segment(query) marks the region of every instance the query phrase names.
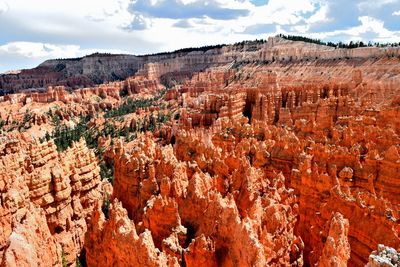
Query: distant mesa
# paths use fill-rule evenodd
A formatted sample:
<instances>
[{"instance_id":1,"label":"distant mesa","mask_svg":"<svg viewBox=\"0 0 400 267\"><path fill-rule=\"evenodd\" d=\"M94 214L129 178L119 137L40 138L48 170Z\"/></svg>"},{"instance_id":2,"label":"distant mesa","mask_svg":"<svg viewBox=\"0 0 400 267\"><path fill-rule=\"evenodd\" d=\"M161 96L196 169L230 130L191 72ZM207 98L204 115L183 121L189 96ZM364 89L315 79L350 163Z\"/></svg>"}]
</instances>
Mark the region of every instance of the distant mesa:
<instances>
[{"instance_id":1,"label":"distant mesa","mask_svg":"<svg viewBox=\"0 0 400 267\"><path fill-rule=\"evenodd\" d=\"M112 81L123 80L135 74L150 63L157 63L164 74L169 72L184 71L189 74L210 67L221 66L231 62L265 62L305 60L321 60L359 58L390 56L399 56L398 43L388 44L353 42L348 44L327 42L300 36L288 36L280 34L274 37L270 37L266 40L243 41L230 45L223 44L192 48L185 48L174 51L136 56L132 55L101 53L96 53L83 57L64 59L54 59L45 61L36 68L10 72L0 75L0 88L16 92L33 88L44 88L51 85L62 85L73 89L85 87Z\"/></svg>"}]
</instances>

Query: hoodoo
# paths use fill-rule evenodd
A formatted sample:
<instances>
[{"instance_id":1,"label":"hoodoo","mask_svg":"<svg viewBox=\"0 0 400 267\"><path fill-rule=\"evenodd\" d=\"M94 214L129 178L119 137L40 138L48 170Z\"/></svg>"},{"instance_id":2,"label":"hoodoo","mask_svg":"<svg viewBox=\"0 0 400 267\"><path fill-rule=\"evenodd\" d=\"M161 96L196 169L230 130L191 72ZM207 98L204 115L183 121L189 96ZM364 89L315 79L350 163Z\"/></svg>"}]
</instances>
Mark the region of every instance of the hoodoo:
<instances>
[{"instance_id":1,"label":"hoodoo","mask_svg":"<svg viewBox=\"0 0 400 267\"><path fill-rule=\"evenodd\" d=\"M339 48L273 36L266 41L256 41L148 56L108 55L99 54L72 60L50 60L31 70L1 76L0 85L5 89L14 89L14 93L0 97L0 266L400 266L400 47ZM43 86L44 90L25 90Z\"/></svg>"}]
</instances>

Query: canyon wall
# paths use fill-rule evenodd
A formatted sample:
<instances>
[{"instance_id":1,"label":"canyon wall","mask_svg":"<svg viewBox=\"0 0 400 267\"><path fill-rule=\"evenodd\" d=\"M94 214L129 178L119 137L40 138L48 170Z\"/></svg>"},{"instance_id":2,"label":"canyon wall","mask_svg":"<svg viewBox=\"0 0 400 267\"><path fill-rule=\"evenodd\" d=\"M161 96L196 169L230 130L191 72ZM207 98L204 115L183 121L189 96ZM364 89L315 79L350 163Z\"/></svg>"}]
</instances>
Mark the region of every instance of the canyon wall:
<instances>
[{"instance_id":1,"label":"canyon wall","mask_svg":"<svg viewBox=\"0 0 400 267\"><path fill-rule=\"evenodd\" d=\"M338 48L310 43L300 42L296 41L296 42L277 37L269 37L268 41L260 51L257 59L272 61L301 61L305 60L305 61L317 59L330 60L337 59L335 60L361 58L371 58L394 57L400 56L400 49L397 47L364 47L351 49L343 48Z\"/></svg>"},{"instance_id":2,"label":"canyon wall","mask_svg":"<svg viewBox=\"0 0 400 267\"><path fill-rule=\"evenodd\" d=\"M275 38L263 43L223 47L216 50L140 57L143 62L136 74L124 80L70 91L65 86L51 86L43 93L22 93L4 96L0 102L0 116L6 123L0 130L0 178L2 235L0 241L1 264L5 266L38 265L45 260L53 265L73 265L79 254L89 266L129 265L152 266L328 266L377 266L396 263L400 242L400 96L400 61L396 48L345 50ZM52 135L44 142L44 129L50 131L61 122L73 130L82 116L90 116L87 129L103 131L97 141L97 156L81 141L73 143L65 152L57 152ZM113 170L107 186L100 182L100 163L103 173ZM14 128L14 121L26 125L19 134ZM25 113L33 114L26 123ZM167 92L161 82L168 82ZM51 121L55 113L59 121Z\"/></svg>"},{"instance_id":3,"label":"canyon wall","mask_svg":"<svg viewBox=\"0 0 400 267\"><path fill-rule=\"evenodd\" d=\"M0 75L0 88L12 90L16 92L26 89L34 88L38 89L53 85L61 85L73 88L85 87L117 80L122 80L136 73L142 64L141 60L135 56L129 55L120 55L95 54L85 57L73 59L58 59L45 61L36 68L26 70L22 70L18 73L14 74Z\"/></svg>"},{"instance_id":4,"label":"canyon wall","mask_svg":"<svg viewBox=\"0 0 400 267\"><path fill-rule=\"evenodd\" d=\"M140 263L146 266L168 265L173 266L195 266L201 263L207 266L280 266L285 263L300 267L303 263L302 254L303 244L300 238L293 233L297 210L294 193L285 187L285 177L278 173L270 177L253 166L243 153L251 144L245 141L236 145L236 152L224 144L214 146L215 142L211 142L211 137L202 131L182 131L176 134L176 146L160 146L147 136L141 136L134 143L133 149L127 152L121 144L115 148L115 176L113 202L108 221L100 216L86 242L87 263L91 266L101 266L120 265L124 262ZM122 251L142 251L144 245L148 248L142 253L125 253ZM118 229L117 238L110 235L111 229ZM116 199L122 202L124 210Z\"/></svg>"},{"instance_id":5,"label":"canyon wall","mask_svg":"<svg viewBox=\"0 0 400 267\"><path fill-rule=\"evenodd\" d=\"M233 122L248 120L253 122L250 128L257 138L271 140L273 147L267 150L269 154L268 163L264 168L271 172L283 172L286 186L294 188L299 203L299 220L296 225L296 233L301 237L305 245L304 251L305 261L311 264L321 263L334 245L329 245L329 222L335 212L339 212L349 222L344 235L349 243L347 247L349 266L360 266L367 263L370 252L382 243L398 249L400 244L398 221L399 202L398 195L400 177L398 176L399 162L399 109L397 97L399 91L398 82L400 78L397 58L387 58L369 59L351 59L334 62L316 60L296 63L278 62L270 64L250 64L237 70L218 68L194 74L191 80L173 89L167 97L181 105L179 126L189 130L195 128L208 128L215 134L227 130L226 142L231 143L247 136L242 132L230 137L236 127L220 123L227 120ZM120 199L128 210L140 211L146 205L138 203L119 187L118 180L135 174L116 175L115 196ZM190 140L197 146L187 150L193 155L201 142L191 136ZM179 145L178 131L173 134L175 150ZM220 174L214 170L206 169L212 177ZM212 134L204 133L204 137L216 141ZM259 132L261 128L276 134ZM277 132L276 125L285 129ZM260 152L255 149L253 153L256 157ZM215 156L214 161L222 157ZM262 121L262 126L255 126ZM202 165L207 164L201 159Z\"/></svg>"},{"instance_id":6,"label":"canyon wall","mask_svg":"<svg viewBox=\"0 0 400 267\"><path fill-rule=\"evenodd\" d=\"M141 56L100 54L98 53L80 58L48 60L33 69L24 70L14 73L0 75L0 89L7 91L16 92L27 89L41 90L51 85L62 85L72 88L79 88L119 80L123 80L137 73L141 75L151 73L158 78L166 75L190 77L192 73L213 67L260 61L306 61L318 59L323 60L339 60L343 59L396 57L400 57L400 48L396 47L370 47L351 49L341 49L309 43L291 41L278 37L270 37L267 42L261 41L252 41L206 49L196 49Z\"/></svg>"},{"instance_id":7,"label":"canyon wall","mask_svg":"<svg viewBox=\"0 0 400 267\"><path fill-rule=\"evenodd\" d=\"M93 208L101 197L99 189L99 169L93 153L88 149L83 141L76 143L69 149L63 153L58 153L53 141L41 143L23 140L20 135L13 138L2 138L0 146L0 190L1 194L0 219L1 230L0 247L0 266L60 266L63 260L67 263L74 263L83 246L84 238Z\"/></svg>"}]
</instances>

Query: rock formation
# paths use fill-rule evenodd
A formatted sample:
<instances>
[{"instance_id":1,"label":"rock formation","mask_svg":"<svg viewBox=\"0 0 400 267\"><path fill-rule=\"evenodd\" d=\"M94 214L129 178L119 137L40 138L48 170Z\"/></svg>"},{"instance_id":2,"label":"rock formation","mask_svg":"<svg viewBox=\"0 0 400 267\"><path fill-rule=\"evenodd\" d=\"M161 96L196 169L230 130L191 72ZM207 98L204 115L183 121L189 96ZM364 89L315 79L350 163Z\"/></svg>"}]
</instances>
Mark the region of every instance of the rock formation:
<instances>
[{"instance_id":1,"label":"rock formation","mask_svg":"<svg viewBox=\"0 0 400 267\"><path fill-rule=\"evenodd\" d=\"M240 64L245 64L251 62L278 62L287 63L320 60L326 61L348 59L372 59L388 57L394 58L400 56L400 49L391 47L380 48L376 47L368 47L353 49L341 49L309 43L289 41L280 37L271 37L266 41L249 41L231 45L225 45L206 48L178 50L174 52L140 56L126 55L116 55L96 53L82 58L49 60L32 69L18 71L0 75L0 90L7 92L16 92L28 89L42 89L52 85L63 85L74 89L119 80L123 80L135 74L142 75L150 75L150 79L164 77L164 81L174 80L179 81L183 78L188 78L194 73L212 67Z\"/></svg>"},{"instance_id":2,"label":"rock formation","mask_svg":"<svg viewBox=\"0 0 400 267\"><path fill-rule=\"evenodd\" d=\"M0 97L0 224L3 230L0 235L0 261L3 266L75 264L78 255L89 266L287 266L396 266L400 244L400 171L400 87L399 48L338 49L276 38L265 41L218 47L205 51L185 51L138 57L120 56L121 63L111 57L94 56L65 63L71 72L85 62L84 74L104 81L119 64L134 64L135 75L118 81L71 90L68 85L48 87L44 92L21 92ZM102 70L95 62L101 57L110 60ZM42 67L51 68L60 61L46 62ZM16 90L24 87L16 82Z\"/></svg>"},{"instance_id":3,"label":"rock formation","mask_svg":"<svg viewBox=\"0 0 400 267\"><path fill-rule=\"evenodd\" d=\"M373 251L369 258L369 263L365 266L370 267L380 267L385 266L390 267L395 266L399 266L400 262L400 253L395 250L396 249L379 244L378 247L377 251Z\"/></svg>"},{"instance_id":4,"label":"rock formation","mask_svg":"<svg viewBox=\"0 0 400 267\"><path fill-rule=\"evenodd\" d=\"M331 220L329 228L329 232L323 248L321 256L318 263L318 266L347 266L347 262L350 257L350 246L347 239L349 225L348 220L344 219L340 213L335 213Z\"/></svg>"},{"instance_id":5,"label":"rock formation","mask_svg":"<svg viewBox=\"0 0 400 267\"><path fill-rule=\"evenodd\" d=\"M92 211L100 197L99 186L99 170L93 153L86 148L84 141L76 143L64 153L57 153L55 145L52 141L41 143L29 141L24 141L17 137L2 140L0 150L1 218L2 233L0 241L0 249L2 257L2 266L41 266L45 263L52 265L60 265L63 252L66 262L73 263L83 247L84 236L87 229L87 224L90 220Z\"/></svg>"},{"instance_id":6,"label":"rock formation","mask_svg":"<svg viewBox=\"0 0 400 267\"><path fill-rule=\"evenodd\" d=\"M177 136L175 150L171 146L161 147L147 136L142 136L135 140L134 149L128 153L122 146L117 147L115 153L115 177L113 198L121 201L126 209L122 213L116 201L111 208L110 219L104 222L104 218L99 218L99 224L86 242L91 245L86 248L89 265L102 265L103 258L97 254L110 249L102 246L111 246L111 250L125 246L131 250L140 250L144 241L138 242L142 238L147 237L150 249L163 251L158 256L158 261L164 261L164 254L169 256L171 264L185 264L190 267L202 262L211 266L257 266L289 264L300 267L303 263L302 254L303 244L300 237L294 234L297 209L293 193L284 186L284 176L278 173L270 177L252 166L246 157L235 157L241 153L228 153L223 146L216 147L199 132L188 133L184 131ZM121 244L114 244L108 226L128 221L129 226L117 226L121 229L133 229L121 234ZM110 253L108 265L121 264L121 260ZM241 150L250 144L245 141L236 145ZM132 236L133 241L125 240L124 235ZM146 266L152 266L160 263L142 263ZM131 262L140 262L133 258ZM117 212L113 210L117 204ZM114 212L121 217L116 218Z\"/></svg>"}]
</instances>

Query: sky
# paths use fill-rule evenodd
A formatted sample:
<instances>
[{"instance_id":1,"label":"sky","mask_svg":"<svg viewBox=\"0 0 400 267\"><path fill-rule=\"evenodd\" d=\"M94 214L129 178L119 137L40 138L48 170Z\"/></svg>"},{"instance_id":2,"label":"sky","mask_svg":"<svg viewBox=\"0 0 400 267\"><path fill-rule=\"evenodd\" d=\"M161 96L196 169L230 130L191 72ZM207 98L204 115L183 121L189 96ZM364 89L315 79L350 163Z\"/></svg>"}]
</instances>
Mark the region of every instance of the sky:
<instances>
[{"instance_id":1,"label":"sky","mask_svg":"<svg viewBox=\"0 0 400 267\"><path fill-rule=\"evenodd\" d=\"M226 43L232 43L244 40L265 39L278 33L298 35L321 39L325 41L349 41L400 42L400 0L62 0L0 0L0 73L11 70L35 67L46 59L57 58L78 57L97 52L140 54L170 51L181 48Z\"/></svg>"}]
</instances>

